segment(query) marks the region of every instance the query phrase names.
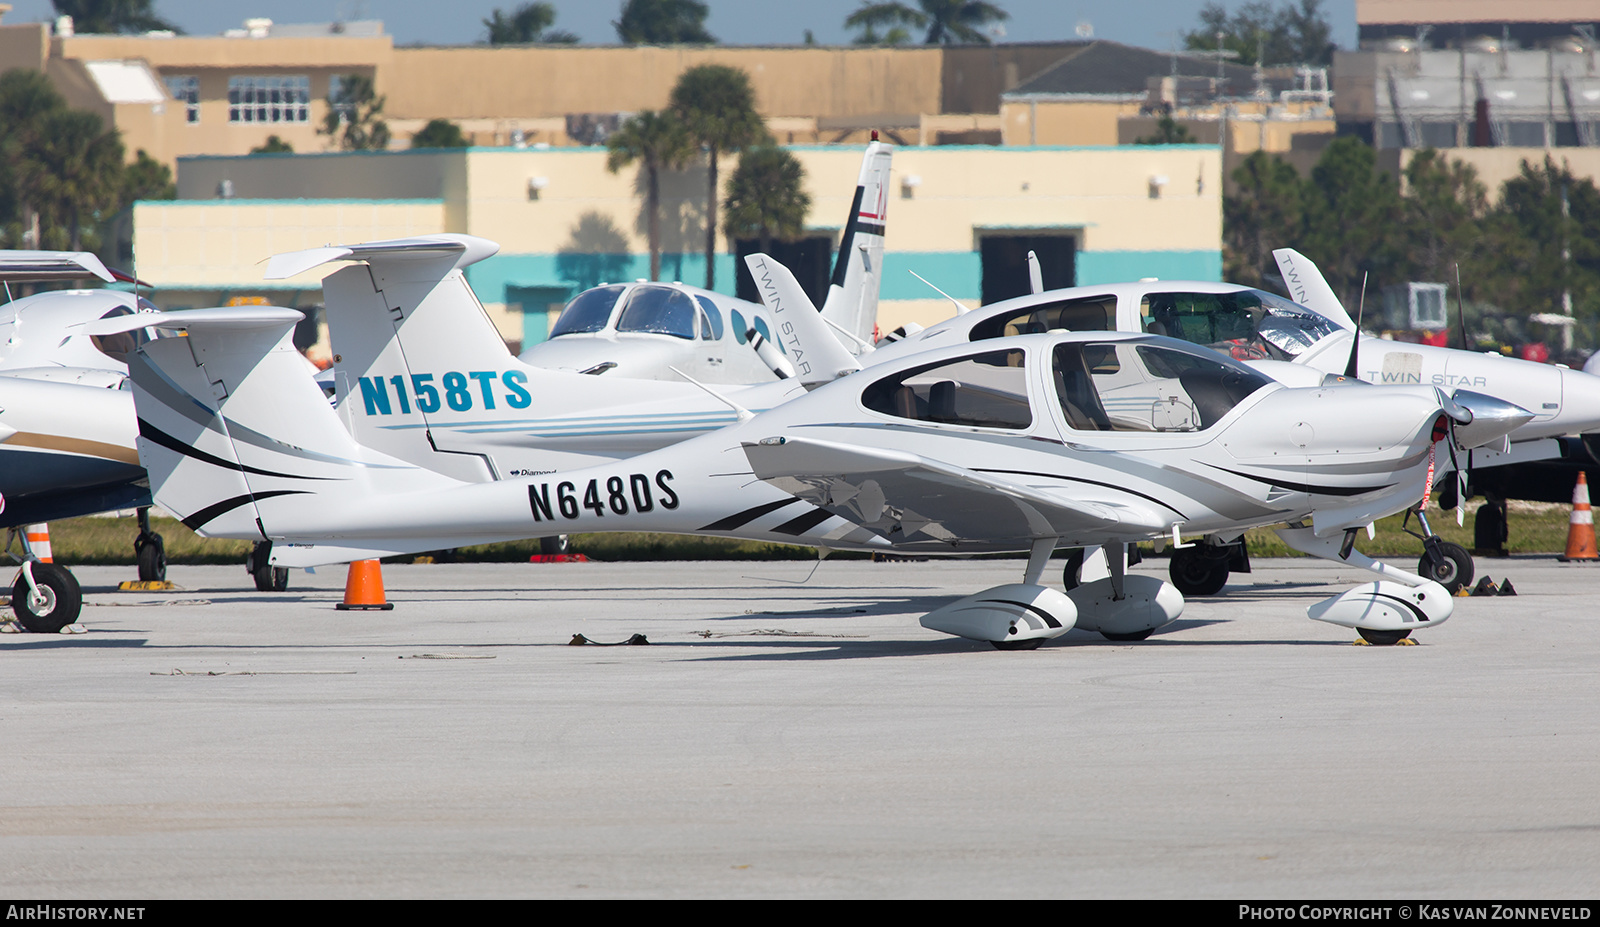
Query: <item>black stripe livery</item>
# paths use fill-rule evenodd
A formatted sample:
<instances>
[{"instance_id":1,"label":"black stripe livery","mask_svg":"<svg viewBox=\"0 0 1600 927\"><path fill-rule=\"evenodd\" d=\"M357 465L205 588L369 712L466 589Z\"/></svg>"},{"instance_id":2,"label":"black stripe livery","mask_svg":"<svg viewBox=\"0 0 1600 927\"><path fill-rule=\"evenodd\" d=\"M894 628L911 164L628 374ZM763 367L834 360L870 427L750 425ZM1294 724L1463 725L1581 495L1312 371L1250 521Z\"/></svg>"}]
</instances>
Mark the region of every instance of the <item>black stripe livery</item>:
<instances>
[{"instance_id":1,"label":"black stripe livery","mask_svg":"<svg viewBox=\"0 0 1600 927\"><path fill-rule=\"evenodd\" d=\"M1276 487L1309 494L1336 496L1352 496L1383 491L1390 488L1395 484L1361 487L1331 487L1289 482L1276 478L1262 477L1210 465L1214 468L1226 473Z\"/></svg>"},{"instance_id":2,"label":"black stripe livery","mask_svg":"<svg viewBox=\"0 0 1600 927\"><path fill-rule=\"evenodd\" d=\"M138 422L140 436L182 455L224 468L259 475L295 479L319 480L336 479L331 477L311 477L265 470L244 465L240 463L219 458L185 444L178 439L165 433L141 418Z\"/></svg>"},{"instance_id":3,"label":"black stripe livery","mask_svg":"<svg viewBox=\"0 0 1600 927\"><path fill-rule=\"evenodd\" d=\"M201 527L222 514L254 501L279 496L293 494L307 494L307 491L285 490L279 490L252 494L245 494L221 501L198 511L183 519L182 523L192 531L196 531Z\"/></svg>"},{"instance_id":4,"label":"black stripe livery","mask_svg":"<svg viewBox=\"0 0 1600 927\"><path fill-rule=\"evenodd\" d=\"M799 501L799 499L791 497L787 499L760 505L726 517L718 521L698 529L702 531L731 531L761 516Z\"/></svg>"},{"instance_id":5,"label":"black stripe livery","mask_svg":"<svg viewBox=\"0 0 1600 927\"><path fill-rule=\"evenodd\" d=\"M1060 622L1047 612L1034 605L1019 601L996 599L979 600L983 603L994 603L1014 605L1039 615L1043 618L1050 628L1061 628Z\"/></svg>"},{"instance_id":6,"label":"black stripe livery","mask_svg":"<svg viewBox=\"0 0 1600 927\"><path fill-rule=\"evenodd\" d=\"M821 509L814 509L772 529L777 533L798 536L834 516L830 513Z\"/></svg>"}]
</instances>

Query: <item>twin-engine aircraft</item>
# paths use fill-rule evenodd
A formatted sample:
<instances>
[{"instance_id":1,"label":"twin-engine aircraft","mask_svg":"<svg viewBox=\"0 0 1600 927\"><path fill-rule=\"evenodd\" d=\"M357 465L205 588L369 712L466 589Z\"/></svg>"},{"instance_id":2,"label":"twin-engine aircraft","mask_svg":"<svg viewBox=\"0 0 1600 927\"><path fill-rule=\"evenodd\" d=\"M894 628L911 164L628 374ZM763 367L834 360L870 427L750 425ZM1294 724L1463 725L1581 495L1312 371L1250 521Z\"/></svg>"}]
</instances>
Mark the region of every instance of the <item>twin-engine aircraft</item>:
<instances>
[{"instance_id":1,"label":"twin-engine aircraft","mask_svg":"<svg viewBox=\"0 0 1600 927\"><path fill-rule=\"evenodd\" d=\"M546 534L614 530L687 533L781 541L834 549L940 554L1016 551L1030 555L1022 581L982 591L922 617L924 627L1009 648L1029 648L1078 626L1121 640L1140 639L1179 617L1184 599L1170 584L1123 569L1125 545L1274 526L1295 549L1369 569L1382 578L1310 608L1310 617L1361 630L1373 642L1390 643L1449 618L1451 598L1438 584L1369 560L1350 549L1355 529L1420 499L1441 440L1465 447L1498 441L1527 415L1489 397L1428 387L1292 389L1214 352L1158 335L1055 333L965 343L881 363L834 380L723 429L631 458L469 483L356 441L304 372L288 338L299 312L253 307L163 314L154 324L188 334L144 344L131 364L143 459L157 500L205 536L270 540L275 564L308 566ZM1040 583L1056 548L1106 548L1111 575L1061 593ZM487 404L523 396L502 376L462 383ZM546 394L529 391L530 410L546 402Z\"/></svg>"},{"instance_id":2,"label":"twin-engine aircraft","mask_svg":"<svg viewBox=\"0 0 1600 927\"><path fill-rule=\"evenodd\" d=\"M41 559L28 543L24 526L118 509L138 508L140 529L135 545L140 579L162 579L166 563L162 537L150 530L147 508L151 503L149 488L135 448L135 418L131 394L121 388L127 376L126 355L147 333L139 319L154 307L133 294L110 289L47 290L0 305L0 525L20 543L22 566L12 588L12 610L24 626L33 631L54 631L77 620L82 593L71 572ZM99 279L108 283L128 277L109 270L88 252L0 251L0 278L9 296L13 284ZM109 319L134 320L122 330L93 336L84 329L89 323Z\"/></svg>"},{"instance_id":3,"label":"twin-engine aircraft","mask_svg":"<svg viewBox=\"0 0 1600 927\"><path fill-rule=\"evenodd\" d=\"M868 366L934 347L1051 330L1143 332L1166 335L1220 351L1289 385L1308 386L1355 371L1351 378L1374 384L1437 386L1446 390L1465 389L1494 397L1528 411L1531 417L1503 440L1440 463L1436 477L1453 497L1458 474L1473 473L1474 479L1516 493L1494 477L1495 468L1573 455L1573 440L1561 437L1600 431L1600 378L1580 371L1489 354L1381 339L1356 333L1356 325L1311 261L1289 248L1273 252L1296 302L1269 292L1227 283L1153 280L1040 291L966 312L929 327L903 331L861 360ZM1248 570L1241 546L1227 537L1208 536L1202 544L1174 555L1171 574L1187 594L1211 594L1221 589L1231 569ZM1472 580L1473 563L1466 550L1429 534L1418 571L1456 589Z\"/></svg>"}]
</instances>

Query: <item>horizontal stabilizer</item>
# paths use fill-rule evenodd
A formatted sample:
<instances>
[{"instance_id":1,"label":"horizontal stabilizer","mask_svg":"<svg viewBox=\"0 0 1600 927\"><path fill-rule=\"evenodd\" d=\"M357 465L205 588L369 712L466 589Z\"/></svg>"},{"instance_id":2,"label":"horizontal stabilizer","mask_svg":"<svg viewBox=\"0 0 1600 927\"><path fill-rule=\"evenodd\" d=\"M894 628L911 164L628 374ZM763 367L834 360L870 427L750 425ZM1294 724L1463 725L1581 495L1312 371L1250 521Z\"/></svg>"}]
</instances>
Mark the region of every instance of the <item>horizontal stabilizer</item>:
<instances>
[{"instance_id":1,"label":"horizontal stabilizer","mask_svg":"<svg viewBox=\"0 0 1600 927\"><path fill-rule=\"evenodd\" d=\"M99 336L114 334L150 327L173 331L195 329L211 331L248 331L296 324L305 317L299 310L268 306L248 306L140 313L98 319L82 326L83 334Z\"/></svg>"},{"instance_id":2,"label":"horizontal stabilizer","mask_svg":"<svg viewBox=\"0 0 1600 927\"><path fill-rule=\"evenodd\" d=\"M0 250L0 281L22 282L82 279L96 277L108 283L116 279L96 255L88 252L69 252L14 250Z\"/></svg>"},{"instance_id":3,"label":"horizontal stabilizer","mask_svg":"<svg viewBox=\"0 0 1600 927\"><path fill-rule=\"evenodd\" d=\"M282 279L295 276L329 262L341 260L363 261L388 260L439 260L453 255L455 259L449 269L459 269L493 256L500 249L497 243L470 235L454 234L439 234L348 245L330 246L274 255L268 262L265 279Z\"/></svg>"}]
</instances>

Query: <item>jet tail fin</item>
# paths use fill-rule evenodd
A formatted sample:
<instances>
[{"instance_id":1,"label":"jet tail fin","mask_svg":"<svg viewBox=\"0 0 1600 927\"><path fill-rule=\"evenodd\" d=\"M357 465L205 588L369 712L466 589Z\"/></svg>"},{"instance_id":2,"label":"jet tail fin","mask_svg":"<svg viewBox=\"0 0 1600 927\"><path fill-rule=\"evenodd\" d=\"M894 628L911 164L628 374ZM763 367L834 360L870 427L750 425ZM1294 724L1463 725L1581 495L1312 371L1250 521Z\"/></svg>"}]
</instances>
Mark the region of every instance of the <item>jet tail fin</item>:
<instances>
[{"instance_id":1,"label":"jet tail fin","mask_svg":"<svg viewBox=\"0 0 1600 927\"><path fill-rule=\"evenodd\" d=\"M1349 316L1343 305L1314 262L1293 249L1283 248L1272 252L1292 299L1326 317L1347 330L1355 330L1357 326Z\"/></svg>"},{"instance_id":2,"label":"jet tail fin","mask_svg":"<svg viewBox=\"0 0 1600 927\"><path fill-rule=\"evenodd\" d=\"M861 369L860 363L840 344L790 271L778 261L764 254L758 253L746 256L745 261L764 303L773 316L777 337L782 339L801 383L809 387L832 381L838 377Z\"/></svg>"},{"instance_id":3,"label":"jet tail fin","mask_svg":"<svg viewBox=\"0 0 1600 927\"><path fill-rule=\"evenodd\" d=\"M277 255L268 262L268 279L293 276L334 260L362 262L331 273L322 282L334 364L335 404L360 443L468 481L493 480L493 471L480 455L446 452L432 444L428 405L446 389L445 376L465 377L488 366L498 371L514 366L512 355L465 278L463 269L498 252L497 243L467 235L443 234L314 249Z\"/></svg>"},{"instance_id":4,"label":"jet tail fin","mask_svg":"<svg viewBox=\"0 0 1600 927\"><path fill-rule=\"evenodd\" d=\"M868 145L863 158L858 184L837 257L827 297L821 311L828 321L860 341L871 345L877 322L877 309L881 283L887 203L893 147L875 140Z\"/></svg>"},{"instance_id":5,"label":"jet tail fin","mask_svg":"<svg viewBox=\"0 0 1600 927\"><path fill-rule=\"evenodd\" d=\"M129 364L139 428L138 447L156 501L203 535L261 540L282 537L285 525L339 524L339 511L380 494L457 486L455 481L360 446L343 427L290 341L301 312L269 306L159 313L139 319L142 324L187 332L187 337L157 338L130 355Z\"/></svg>"}]
</instances>

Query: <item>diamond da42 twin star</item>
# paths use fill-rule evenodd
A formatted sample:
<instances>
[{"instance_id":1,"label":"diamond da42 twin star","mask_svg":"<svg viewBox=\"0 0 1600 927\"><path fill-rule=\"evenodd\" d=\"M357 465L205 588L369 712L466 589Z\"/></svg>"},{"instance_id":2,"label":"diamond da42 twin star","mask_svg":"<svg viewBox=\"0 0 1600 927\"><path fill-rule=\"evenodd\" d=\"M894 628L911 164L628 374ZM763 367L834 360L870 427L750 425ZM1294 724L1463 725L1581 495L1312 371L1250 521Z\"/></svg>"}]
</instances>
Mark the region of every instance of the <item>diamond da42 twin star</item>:
<instances>
[{"instance_id":1,"label":"diamond da42 twin star","mask_svg":"<svg viewBox=\"0 0 1600 927\"><path fill-rule=\"evenodd\" d=\"M466 482L358 443L307 377L288 339L297 311L252 307L164 314L155 324L188 333L143 345L131 364L143 459L157 500L204 535L271 540L275 563L307 566L560 532L620 530L686 533L782 541L826 548L932 554L1027 552L1023 581L985 590L922 616L926 627L1006 648L1034 646L1077 625L1116 639L1140 639L1180 615L1184 599L1169 583L1122 569L1126 544L1272 525L1298 550L1366 567L1381 578L1311 607L1310 617L1352 627L1374 641L1392 642L1450 616L1451 598L1438 584L1369 560L1348 546L1355 529L1420 499L1438 441L1467 446L1498 440L1521 420L1504 403L1460 390L1453 398L1432 387L1290 388L1214 352L1158 335L1054 333L963 344L893 360L835 380L729 427L630 458L486 482ZM1106 548L1111 576L1062 592L1040 584L1051 553L1057 548ZM486 379L482 388L505 400L516 392Z\"/></svg>"}]
</instances>

